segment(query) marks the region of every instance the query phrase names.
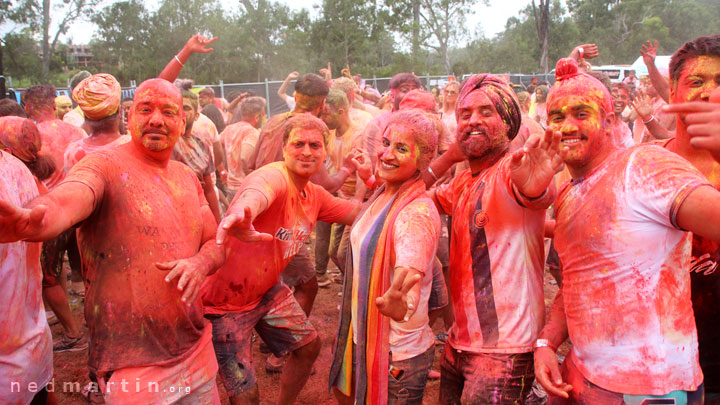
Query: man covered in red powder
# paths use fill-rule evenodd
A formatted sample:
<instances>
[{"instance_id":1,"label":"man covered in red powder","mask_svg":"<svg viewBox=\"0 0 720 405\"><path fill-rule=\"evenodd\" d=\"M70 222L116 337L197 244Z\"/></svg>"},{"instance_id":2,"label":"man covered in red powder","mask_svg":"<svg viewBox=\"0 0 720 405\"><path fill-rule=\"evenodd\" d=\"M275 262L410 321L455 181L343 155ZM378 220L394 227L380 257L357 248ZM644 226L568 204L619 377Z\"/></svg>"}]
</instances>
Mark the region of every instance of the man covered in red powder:
<instances>
[{"instance_id":1,"label":"man covered in red powder","mask_svg":"<svg viewBox=\"0 0 720 405\"><path fill-rule=\"evenodd\" d=\"M228 177L227 186L233 195L239 190L243 180L249 172L249 160L257 144L260 132L259 129L264 121L266 116L265 108L266 104L265 100L260 97L250 97L242 102L238 109L240 117L236 122L227 126L220 136L226 152L228 168Z\"/></svg>"},{"instance_id":2,"label":"man covered in red powder","mask_svg":"<svg viewBox=\"0 0 720 405\"><path fill-rule=\"evenodd\" d=\"M89 368L107 403L155 403L185 400L194 403L219 403L215 379L217 366L211 343L211 328L203 317L202 305L198 297L204 277L222 264L225 255L212 240L216 229L216 222L206 202L196 176L186 166L169 160L173 147L185 125L181 93L169 81L152 79L141 84L136 91L129 119L132 142L88 155L70 171L62 183L48 193L21 207L10 201L0 201L0 242L47 240L76 225L87 287L85 313L90 335Z\"/></svg>"},{"instance_id":3,"label":"man covered in red powder","mask_svg":"<svg viewBox=\"0 0 720 405\"><path fill-rule=\"evenodd\" d=\"M309 237L317 220L350 224L359 211L359 203L334 197L322 187L309 181L325 162L328 128L322 121L309 114L299 114L289 119L282 129L282 150L285 161L272 163L256 170L246 177L217 233L217 244L225 244L227 263L205 281L202 294L206 316L213 324L213 340L223 382L233 404L259 403L259 394L252 360L251 333L253 327L276 357L290 353L281 378L279 404L289 404L293 402L310 375L312 366L320 350L320 341L304 310L293 297L292 292L278 277ZM366 172L369 178L369 161L365 161Z\"/></svg>"},{"instance_id":4,"label":"man covered in red powder","mask_svg":"<svg viewBox=\"0 0 720 405\"><path fill-rule=\"evenodd\" d=\"M27 89L23 95L24 108L30 118L35 121L42 138L43 148L42 153L50 156L55 164L56 170L51 177L43 182L50 189L57 185L64 178L64 154L69 144L86 137L86 133L82 129L57 119L56 114L57 107L55 103L56 91L52 85L36 85Z\"/></svg>"},{"instance_id":5,"label":"man covered in red powder","mask_svg":"<svg viewBox=\"0 0 720 405\"><path fill-rule=\"evenodd\" d=\"M469 78L460 91L456 108L457 128L457 142L431 165L428 173L436 179L448 165L457 148L462 152L460 159L467 158L470 168L458 174L447 184L441 185L431 194L441 214L452 215L449 279L455 322L450 330L441 364L440 402L449 404L470 403L506 404L521 402L529 392L533 375L533 344L543 325L545 310L543 295L544 250L543 241L545 210L555 198L553 175L562 162L558 147L559 139L548 131L542 137L532 136L521 149L510 153L511 143L521 129L521 111L513 90L507 82L493 75L483 74Z\"/></svg>"},{"instance_id":6,"label":"man covered in red powder","mask_svg":"<svg viewBox=\"0 0 720 405\"><path fill-rule=\"evenodd\" d=\"M716 189L720 189L720 164L710 151L700 147L713 140L707 134L715 131L715 149L720 146L717 142L720 132L720 35L700 37L683 45L673 56L670 63L670 105L664 111L678 113L676 136L663 143L665 148L678 154L686 159L698 169ZM704 375L705 398L707 402L720 400L720 351L717 344L720 334L717 320L720 315L720 244L696 234L693 238L692 247L693 259L690 267L693 307L697 330L700 365Z\"/></svg>"},{"instance_id":7,"label":"man covered in red powder","mask_svg":"<svg viewBox=\"0 0 720 405\"><path fill-rule=\"evenodd\" d=\"M562 284L551 310L549 319L536 344L535 363L537 379L551 396L551 403L634 403L661 398L689 404L701 404L703 400L703 375L698 362L697 337L690 294L689 262L692 236L687 230L720 242L720 193L709 184L706 178L685 159L656 145L643 145L619 150L613 143L614 114L611 95L598 80L579 72L574 61L562 59L556 69L557 81L548 99L549 128L560 132L567 166L573 178L561 187L556 204L555 244L562 268ZM554 351L569 335L573 346L560 371Z\"/></svg>"}]
</instances>

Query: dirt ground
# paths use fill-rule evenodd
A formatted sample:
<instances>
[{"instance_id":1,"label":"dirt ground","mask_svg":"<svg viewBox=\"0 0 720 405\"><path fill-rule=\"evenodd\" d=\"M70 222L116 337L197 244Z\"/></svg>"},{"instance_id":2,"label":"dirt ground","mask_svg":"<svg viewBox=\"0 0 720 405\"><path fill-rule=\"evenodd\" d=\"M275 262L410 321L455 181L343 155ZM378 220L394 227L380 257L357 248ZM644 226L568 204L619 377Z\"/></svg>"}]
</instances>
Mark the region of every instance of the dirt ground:
<instances>
[{"instance_id":1,"label":"dirt ground","mask_svg":"<svg viewBox=\"0 0 720 405\"><path fill-rule=\"evenodd\" d=\"M297 399L297 404L311 404L315 405L336 403L328 390L328 378L331 359L332 344L338 321L338 309L341 299L338 295L341 289L341 285L332 283L329 288L319 290L311 316L311 321L318 331L322 344L322 350L315 364L315 371ZM86 403L80 392L62 392L63 382L79 382L80 388L89 381L87 370L87 350L78 352L54 353L54 380L55 394L59 403L65 405ZM267 355L259 352L260 339L256 339L253 349L261 399L261 404L275 404L279 393L280 374L267 374L264 365ZM428 382L423 403L428 404L437 404L439 395L439 380ZM545 297L546 309L550 306L557 289L550 275L546 271L545 282ZM71 296L73 312L77 319L82 319L82 302L79 298ZM230 404L219 377L217 381L222 404ZM435 361L432 368L438 372L442 346L436 346ZM57 339L63 330L58 323L52 327L53 337ZM435 333L442 333L442 320L438 320L434 326ZM569 346L567 342L559 351L566 354Z\"/></svg>"}]
</instances>

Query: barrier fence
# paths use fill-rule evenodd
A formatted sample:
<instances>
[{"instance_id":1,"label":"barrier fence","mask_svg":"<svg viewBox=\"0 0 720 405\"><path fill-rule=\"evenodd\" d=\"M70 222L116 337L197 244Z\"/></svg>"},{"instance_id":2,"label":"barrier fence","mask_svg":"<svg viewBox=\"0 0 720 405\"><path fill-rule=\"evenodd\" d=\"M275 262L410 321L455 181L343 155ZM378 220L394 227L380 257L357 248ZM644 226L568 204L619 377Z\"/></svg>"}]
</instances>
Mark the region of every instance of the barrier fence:
<instances>
[{"instance_id":1,"label":"barrier fence","mask_svg":"<svg viewBox=\"0 0 720 405\"><path fill-rule=\"evenodd\" d=\"M211 87L217 96L225 98L234 92L251 92L258 96L263 97L268 101L266 105L268 117L277 114L289 111L285 101L278 96L277 92L283 81L268 81L252 83L237 83L225 84L222 80L217 84L197 85L193 87L198 88ZM535 77L541 83L545 81L552 84L554 80L553 74L500 74L510 81L517 91L524 90ZM418 77L428 91L435 86L442 88L449 80L448 76L435 76L427 75ZM366 84L371 86L382 93L389 89L390 78L373 78L364 79ZM134 86L122 88L122 98L133 98L135 91L135 81L131 81ZM21 95L25 89L10 89L8 95L21 105ZM57 88L57 94L70 97L70 88ZM288 86L287 93L291 97L294 81ZM464 74L463 79L469 76Z\"/></svg>"}]
</instances>

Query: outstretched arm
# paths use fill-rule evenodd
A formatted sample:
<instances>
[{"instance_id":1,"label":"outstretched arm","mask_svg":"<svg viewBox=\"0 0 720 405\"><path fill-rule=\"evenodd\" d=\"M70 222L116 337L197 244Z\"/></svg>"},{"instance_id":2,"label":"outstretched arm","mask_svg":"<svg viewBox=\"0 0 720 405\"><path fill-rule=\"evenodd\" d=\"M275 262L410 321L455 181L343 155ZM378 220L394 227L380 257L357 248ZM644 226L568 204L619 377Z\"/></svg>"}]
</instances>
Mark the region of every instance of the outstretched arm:
<instances>
[{"instance_id":1,"label":"outstretched arm","mask_svg":"<svg viewBox=\"0 0 720 405\"><path fill-rule=\"evenodd\" d=\"M256 217L262 213L271 203L265 195L254 189L245 189L237 196L228 209L225 217L217 228L216 241L218 245L224 244L227 238L228 234L233 236L244 242L272 241L273 235L257 232L252 223Z\"/></svg>"},{"instance_id":2,"label":"outstretched arm","mask_svg":"<svg viewBox=\"0 0 720 405\"><path fill-rule=\"evenodd\" d=\"M25 207L18 207L4 201L0 201L0 243L7 243L19 240L38 241L43 241L51 239L88 217L94 208L94 202L96 197L88 186L75 182L67 182L61 184L47 194L40 196L32 201Z\"/></svg>"},{"instance_id":3,"label":"outstretched arm","mask_svg":"<svg viewBox=\"0 0 720 405\"><path fill-rule=\"evenodd\" d=\"M198 34L190 38L178 54L174 56L158 76L158 78L164 79L173 83L177 78L184 65L193 53L209 53L214 49L205 47L217 40L217 37L210 39Z\"/></svg>"},{"instance_id":4,"label":"outstretched arm","mask_svg":"<svg viewBox=\"0 0 720 405\"><path fill-rule=\"evenodd\" d=\"M648 70L648 74L652 84L658 93L659 96L667 103L669 103L670 95L669 83L663 76L657 68L655 64L655 59L657 54L658 42L656 40L654 44L648 40L646 44L643 44L640 52L644 62Z\"/></svg>"}]
</instances>

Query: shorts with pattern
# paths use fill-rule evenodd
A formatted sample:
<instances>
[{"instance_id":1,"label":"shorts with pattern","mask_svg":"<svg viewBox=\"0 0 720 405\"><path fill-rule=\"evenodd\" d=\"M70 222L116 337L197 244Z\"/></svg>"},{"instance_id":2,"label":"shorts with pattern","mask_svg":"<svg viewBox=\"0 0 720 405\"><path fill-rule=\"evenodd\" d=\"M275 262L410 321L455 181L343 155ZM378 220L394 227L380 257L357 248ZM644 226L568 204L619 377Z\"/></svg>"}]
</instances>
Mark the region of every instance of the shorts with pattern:
<instances>
[{"instance_id":1,"label":"shorts with pattern","mask_svg":"<svg viewBox=\"0 0 720 405\"><path fill-rule=\"evenodd\" d=\"M318 335L286 284L278 283L267 292L256 307L246 312L236 312L219 315L206 315L212 324L213 342L219 367L219 372L228 393L231 397L247 391L257 383L252 357L252 344L251 337L253 328L268 346L272 353L280 357L312 342Z\"/></svg>"},{"instance_id":2,"label":"shorts with pattern","mask_svg":"<svg viewBox=\"0 0 720 405\"><path fill-rule=\"evenodd\" d=\"M285 268L280 275L280 280L288 286L293 287L304 284L316 276L315 271L315 267L310 255L310 252L307 244L303 244L303 245Z\"/></svg>"}]
</instances>

